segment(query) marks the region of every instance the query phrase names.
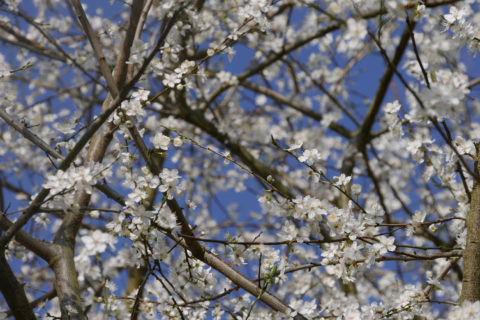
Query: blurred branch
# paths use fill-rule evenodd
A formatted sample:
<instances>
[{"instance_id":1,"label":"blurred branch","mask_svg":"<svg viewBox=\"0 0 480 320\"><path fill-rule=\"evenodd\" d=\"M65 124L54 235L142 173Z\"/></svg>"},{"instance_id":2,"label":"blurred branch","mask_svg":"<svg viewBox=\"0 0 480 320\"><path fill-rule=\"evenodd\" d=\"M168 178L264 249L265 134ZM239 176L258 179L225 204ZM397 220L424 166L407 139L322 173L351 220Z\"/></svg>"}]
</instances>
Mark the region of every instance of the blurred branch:
<instances>
[{"instance_id":1,"label":"blurred branch","mask_svg":"<svg viewBox=\"0 0 480 320\"><path fill-rule=\"evenodd\" d=\"M73 58L57 43L56 39L52 37L37 24L34 19L28 16L22 12L18 10L18 15L33 26L36 29L56 48L65 58L65 62L70 62L75 66L86 76L92 81L103 87L105 86L95 77L91 75L88 71Z\"/></svg>"},{"instance_id":2,"label":"blurred branch","mask_svg":"<svg viewBox=\"0 0 480 320\"><path fill-rule=\"evenodd\" d=\"M320 122L323 118L322 114L317 112L297 103L294 99L286 97L278 92L271 89L252 82L247 81L243 81L240 85L251 90L265 95L276 101L281 104L288 106L313 119ZM332 122L329 126L330 129L347 138L351 138L351 132L340 124Z\"/></svg>"},{"instance_id":3,"label":"blurred branch","mask_svg":"<svg viewBox=\"0 0 480 320\"><path fill-rule=\"evenodd\" d=\"M28 300L25 294L24 286L18 282L5 257L5 253L3 250L0 254L0 289L15 319L30 320L36 319L36 318L33 312L33 308L29 305Z\"/></svg>"},{"instance_id":4,"label":"blurred branch","mask_svg":"<svg viewBox=\"0 0 480 320\"><path fill-rule=\"evenodd\" d=\"M391 61L388 60L387 68L382 77L373 100L368 110L361 127L355 137L355 143L358 150L364 150L368 142L373 124L382 104L393 76L406 50L410 35L410 29L407 25L403 31L401 38ZM412 22L411 25L414 26L416 22ZM369 34L374 37L372 33Z\"/></svg>"},{"instance_id":5,"label":"blurred branch","mask_svg":"<svg viewBox=\"0 0 480 320\"><path fill-rule=\"evenodd\" d=\"M77 14L77 16L92 47L99 64L101 72L107 84L107 88L113 97L118 97L119 91L115 83L105 57L101 48L100 42L97 36L91 26L87 17L79 0L71 0ZM134 8L136 6L131 6ZM127 35L129 34L127 31Z\"/></svg>"},{"instance_id":6,"label":"blurred branch","mask_svg":"<svg viewBox=\"0 0 480 320\"><path fill-rule=\"evenodd\" d=\"M38 256L50 264L56 255L57 252L49 243L42 241L34 237L28 233L24 231L20 230L15 235L15 240L33 252ZM14 224L7 218L6 213L0 212L0 230L7 230Z\"/></svg>"}]
</instances>

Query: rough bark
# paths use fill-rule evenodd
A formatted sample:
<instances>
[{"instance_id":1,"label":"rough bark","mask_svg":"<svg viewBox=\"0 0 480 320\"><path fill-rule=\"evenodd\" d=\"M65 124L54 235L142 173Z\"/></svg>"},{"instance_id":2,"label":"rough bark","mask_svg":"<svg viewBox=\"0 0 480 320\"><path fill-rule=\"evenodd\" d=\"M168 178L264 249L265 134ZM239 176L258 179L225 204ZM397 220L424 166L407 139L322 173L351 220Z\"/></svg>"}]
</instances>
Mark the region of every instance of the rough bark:
<instances>
[{"instance_id":1,"label":"rough bark","mask_svg":"<svg viewBox=\"0 0 480 320\"><path fill-rule=\"evenodd\" d=\"M463 259L464 269L460 302L467 300L472 301L476 301L480 300L480 183L479 179L474 177L474 184L471 196L470 208L468 213L466 222L467 234L466 246L463 253ZM480 145L476 145L477 150L475 164L475 176L478 177L479 169Z\"/></svg>"}]
</instances>

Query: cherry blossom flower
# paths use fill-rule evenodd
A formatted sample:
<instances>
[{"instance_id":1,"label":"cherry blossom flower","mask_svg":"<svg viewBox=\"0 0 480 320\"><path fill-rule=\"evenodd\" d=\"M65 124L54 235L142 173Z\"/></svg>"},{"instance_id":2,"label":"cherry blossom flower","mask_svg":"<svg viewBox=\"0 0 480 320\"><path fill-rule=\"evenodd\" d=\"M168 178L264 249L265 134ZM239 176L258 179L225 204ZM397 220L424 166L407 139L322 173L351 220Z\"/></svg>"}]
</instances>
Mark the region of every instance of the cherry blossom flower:
<instances>
[{"instance_id":1,"label":"cherry blossom flower","mask_svg":"<svg viewBox=\"0 0 480 320\"><path fill-rule=\"evenodd\" d=\"M475 319L478 315L480 312L480 301L476 301L474 302L466 300L459 306L455 306L448 316L449 319Z\"/></svg>"},{"instance_id":2,"label":"cherry blossom flower","mask_svg":"<svg viewBox=\"0 0 480 320\"><path fill-rule=\"evenodd\" d=\"M165 74L164 79L162 82L165 86L172 88L173 88L181 82L181 76L175 73L171 73L169 74Z\"/></svg>"},{"instance_id":3,"label":"cherry blossom flower","mask_svg":"<svg viewBox=\"0 0 480 320\"><path fill-rule=\"evenodd\" d=\"M280 233L280 237L285 239L286 240L290 241L292 240L296 240L298 232L297 228L294 224L287 220L284 225L283 224L282 230Z\"/></svg>"},{"instance_id":4,"label":"cherry blossom flower","mask_svg":"<svg viewBox=\"0 0 480 320\"><path fill-rule=\"evenodd\" d=\"M362 189L361 185L357 184L352 184L352 185L351 189L353 194L357 197L360 195Z\"/></svg>"},{"instance_id":5,"label":"cherry blossom flower","mask_svg":"<svg viewBox=\"0 0 480 320\"><path fill-rule=\"evenodd\" d=\"M457 148L458 152L461 154L468 154L472 155L475 154L475 146L473 142L471 141L467 141L463 138L460 136L456 136L458 137L455 137L454 143Z\"/></svg>"},{"instance_id":6,"label":"cherry blossom flower","mask_svg":"<svg viewBox=\"0 0 480 320\"><path fill-rule=\"evenodd\" d=\"M140 89L132 93L132 99L137 100L143 102L147 101L150 91L148 90Z\"/></svg>"},{"instance_id":7,"label":"cherry blossom flower","mask_svg":"<svg viewBox=\"0 0 480 320\"><path fill-rule=\"evenodd\" d=\"M66 171L58 170L55 175L48 176L47 180L44 184L45 189L50 189L52 194L60 193L62 191L74 187L78 191L84 191L91 194L93 190L93 187L97 182L98 177L96 175L100 174L102 171L98 165L91 164L91 166L87 167L71 167Z\"/></svg>"},{"instance_id":8,"label":"cherry blossom flower","mask_svg":"<svg viewBox=\"0 0 480 320\"><path fill-rule=\"evenodd\" d=\"M178 170L174 169L170 170L165 168L166 169L163 169L159 176L161 180L161 183L159 187L159 191L162 192L167 193L168 200L169 199L173 199L174 195L180 193L184 190L183 189L182 185L178 185L180 177L178 174Z\"/></svg>"},{"instance_id":9,"label":"cherry blossom flower","mask_svg":"<svg viewBox=\"0 0 480 320\"><path fill-rule=\"evenodd\" d=\"M387 113L396 113L400 110L401 106L398 100L396 100L390 103L387 103L384 108L384 111Z\"/></svg>"},{"instance_id":10,"label":"cherry blossom flower","mask_svg":"<svg viewBox=\"0 0 480 320\"><path fill-rule=\"evenodd\" d=\"M299 197L293 200L295 204L293 216L298 219L307 220L321 221L323 216L328 214L329 210L332 206L324 201L318 199L307 195L303 198Z\"/></svg>"},{"instance_id":11,"label":"cherry blossom flower","mask_svg":"<svg viewBox=\"0 0 480 320\"><path fill-rule=\"evenodd\" d=\"M304 162L309 165L312 165L319 161L324 159L323 157L317 149L306 149L301 156L298 157L299 161Z\"/></svg>"},{"instance_id":12,"label":"cherry blossom flower","mask_svg":"<svg viewBox=\"0 0 480 320\"><path fill-rule=\"evenodd\" d=\"M367 34L367 25L366 21L362 20L358 20L354 18L349 18L346 23L347 27L347 32L345 33L344 40L340 44L339 48L340 52L351 52L355 50L359 49L362 44L362 40L364 39Z\"/></svg>"},{"instance_id":13,"label":"cherry blossom flower","mask_svg":"<svg viewBox=\"0 0 480 320\"><path fill-rule=\"evenodd\" d=\"M121 105L121 108L126 111L125 112L127 116L138 117L140 118L146 115L145 111L142 106L141 102L139 100L133 99L134 100L127 101L123 101Z\"/></svg>"},{"instance_id":14,"label":"cherry blossom flower","mask_svg":"<svg viewBox=\"0 0 480 320\"><path fill-rule=\"evenodd\" d=\"M130 64L140 64L142 63L144 58L148 53L149 46L148 43L144 43L141 39L135 39L133 43L131 51L129 60L125 63Z\"/></svg>"},{"instance_id":15,"label":"cherry blossom flower","mask_svg":"<svg viewBox=\"0 0 480 320\"><path fill-rule=\"evenodd\" d=\"M158 149L167 150L171 142L171 138L170 137L165 135L160 132L158 133L157 133L151 138L151 142L152 142L154 147Z\"/></svg>"},{"instance_id":16,"label":"cherry blossom flower","mask_svg":"<svg viewBox=\"0 0 480 320\"><path fill-rule=\"evenodd\" d=\"M217 74L218 79L223 83L226 83L230 85L236 85L238 82L237 78L229 72L222 71Z\"/></svg>"},{"instance_id":17,"label":"cherry blossom flower","mask_svg":"<svg viewBox=\"0 0 480 320\"><path fill-rule=\"evenodd\" d=\"M383 255L390 251L394 251L396 247L394 244L396 238L392 237L387 237L382 235L376 238L379 242L374 244L374 251L380 255Z\"/></svg>"},{"instance_id":18,"label":"cherry blossom flower","mask_svg":"<svg viewBox=\"0 0 480 320\"><path fill-rule=\"evenodd\" d=\"M285 150L289 151L295 151L301 148L303 144L302 142L298 141L294 143L288 146L290 147ZM303 161L299 159L299 161L300 161L304 162Z\"/></svg>"},{"instance_id":19,"label":"cherry blossom flower","mask_svg":"<svg viewBox=\"0 0 480 320\"><path fill-rule=\"evenodd\" d=\"M7 65L2 62L0 62L0 79L5 77L10 76L11 73Z\"/></svg>"},{"instance_id":20,"label":"cherry blossom flower","mask_svg":"<svg viewBox=\"0 0 480 320\"><path fill-rule=\"evenodd\" d=\"M416 211L412 219L411 225L407 228L407 236L410 236L420 228L422 223L423 223L427 214L425 211Z\"/></svg>"},{"instance_id":21,"label":"cherry blossom flower","mask_svg":"<svg viewBox=\"0 0 480 320\"><path fill-rule=\"evenodd\" d=\"M340 186L346 186L351 180L351 176L346 176L346 175L342 173L340 176L337 176L333 178L335 185Z\"/></svg>"},{"instance_id":22,"label":"cherry blossom flower","mask_svg":"<svg viewBox=\"0 0 480 320\"><path fill-rule=\"evenodd\" d=\"M184 139L180 136L176 136L178 137L175 137L173 141L173 145L178 148L179 147L183 145L184 141Z\"/></svg>"},{"instance_id":23,"label":"cherry blossom flower","mask_svg":"<svg viewBox=\"0 0 480 320\"><path fill-rule=\"evenodd\" d=\"M18 7L21 1L22 0L5 0L5 2L7 5L9 10L16 11L18 10Z\"/></svg>"},{"instance_id":24,"label":"cherry blossom flower","mask_svg":"<svg viewBox=\"0 0 480 320\"><path fill-rule=\"evenodd\" d=\"M113 247L116 242L116 238L111 235L112 234L105 233L99 230L95 230L90 234L82 236L81 239L85 247L86 252L90 255L94 255L99 253L103 253L107 248L107 246Z\"/></svg>"},{"instance_id":25,"label":"cherry blossom flower","mask_svg":"<svg viewBox=\"0 0 480 320\"><path fill-rule=\"evenodd\" d=\"M465 21L466 11L464 7L463 7L459 10L456 6L451 6L448 14L445 14L443 17L448 24L452 24L456 22L460 23L464 23Z\"/></svg>"}]
</instances>

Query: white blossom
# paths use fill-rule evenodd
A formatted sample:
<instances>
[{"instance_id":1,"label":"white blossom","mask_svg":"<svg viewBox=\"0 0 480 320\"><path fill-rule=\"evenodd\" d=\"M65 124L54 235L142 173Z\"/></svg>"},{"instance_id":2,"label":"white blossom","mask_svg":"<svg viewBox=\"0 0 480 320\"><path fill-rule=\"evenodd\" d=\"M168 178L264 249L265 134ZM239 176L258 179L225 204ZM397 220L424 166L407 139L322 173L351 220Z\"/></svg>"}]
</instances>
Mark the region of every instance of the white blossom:
<instances>
[{"instance_id":1,"label":"white blossom","mask_svg":"<svg viewBox=\"0 0 480 320\"><path fill-rule=\"evenodd\" d=\"M384 111L387 113L395 113L399 111L401 107L401 106L398 100L396 100L390 103L387 103L385 107L384 106Z\"/></svg>"},{"instance_id":2,"label":"white blossom","mask_svg":"<svg viewBox=\"0 0 480 320\"><path fill-rule=\"evenodd\" d=\"M180 136L178 136L173 139L173 144L175 147L179 147L183 145L184 141L184 139Z\"/></svg>"},{"instance_id":3,"label":"white blossom","mask_svg":"<svg viewBox=\"0 0 480 320\"><path fill-rule=\"evenodd\" d=\"M383 235L376 238L379 242L374 244L374 249L379 255L383 255L390 251L394 251L396 247L394 244L396 238L392 237L387 237Z\"/></svg>"},{"instance_id":4,"label":"white blossom","mask_svg":"<svg viewBox=\"0 0 480 320\"><path fill-rule=\"evenodd\" d=\"M151 139L151 141L154 147L158 149L167 150L171 142L171 138L170 137L165 135L160 132L158 133L156 133Z\"/></svg>"},{"instance_id":5,"label":"white blossom","mask_svg":"<svg viewBox=\"0 0 480 320\"><path fill-rule=\"evenodd\" d=\"M309 165L312 165L319 161L324 159L324 158L320 152L316 149L306 149L301 156L298 157L299 161L304 162Z\"/></svg>"},{"instance_id":6,"label":"white blossom","mask_svg":"<svg viewBox=\"0 0 480 320\"><path fill-rule=\"evenodd\" d=\"M480 311L480 301L476 301L474 302L466 300L459 306L455 306L448 316L449 319L474 319L479 315Z\"/></svg>"},{"instance_id":7,"label":"white blossom","mask_svg":"<svg viewBox=\"0 0 480 320\"><path fill-rule=\"evenodd\" d=\"M335 185L340 186L346 186L351 180L351 176L346 176L346 175L342 173L340 176L337 176L333 178Z\"/></svg>"},{"instance_id":8,"label":"white blossom","mask_svg":"<svg viewBox=\"0 0 480 320\"><path fill-rule=\"evenodd\" d=\"M174 195L178 193L181 193L183 188L179 183L180 176L178 174L178 170L176 169L165 169L167 168L163 169L159 176L161 180L161 183L159 187L159 191L162 192L167 193L168 199L173 199Z\"/></svg>"},{"instance_id":9,"label":"white blossom","mask_svg":"<svg viewBox=\"0 0 480 320\"><path fill-rule=\"evenodd\" d=\"M458 137L455 137L454 143L457 148L458 152L461 154L468 154L472 155L475 154L475 146L473 142L471 141L467 141L463 138L460 136L456 136Z\"/></svg>"},{"instance_id":10,"label":"white blossom","mask_svg":"<svg viewBox=\"0 0 480 320\"><path fill-rule=\"evenodd\" d=\"M86 252L88 252L88 255L94 255L99 253L103 253L109 245L113 250L113 247L116 242L116 238L111 235L107 233L102 232L99 230L95 230L90 234L82 236L81 239L85 247Z\"/></svg>"}]
</instances>

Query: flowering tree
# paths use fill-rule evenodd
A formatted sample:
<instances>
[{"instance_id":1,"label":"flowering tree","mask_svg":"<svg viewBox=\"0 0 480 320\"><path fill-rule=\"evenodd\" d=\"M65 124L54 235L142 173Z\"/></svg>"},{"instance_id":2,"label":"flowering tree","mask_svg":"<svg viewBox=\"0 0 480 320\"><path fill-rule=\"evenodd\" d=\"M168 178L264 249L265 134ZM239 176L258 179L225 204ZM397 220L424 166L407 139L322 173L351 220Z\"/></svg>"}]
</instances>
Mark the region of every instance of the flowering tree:
<instances>
[{"instance_id":1,"label":"flowering tree","mask_svg":"<svg viewBox=\"0 0 480 320\"><path fill-rule=\"evenodd\" d=\"M316 319L473 319L480 311L480 145L480 113L473 60L480 43L478 1L434 0L277 0L170 0L90 1L34 1L0 0L0 116L3 120L0 127L0 289L5 301L0 300L0 314L18 319Z\"/></svg>"}]
</instances>

